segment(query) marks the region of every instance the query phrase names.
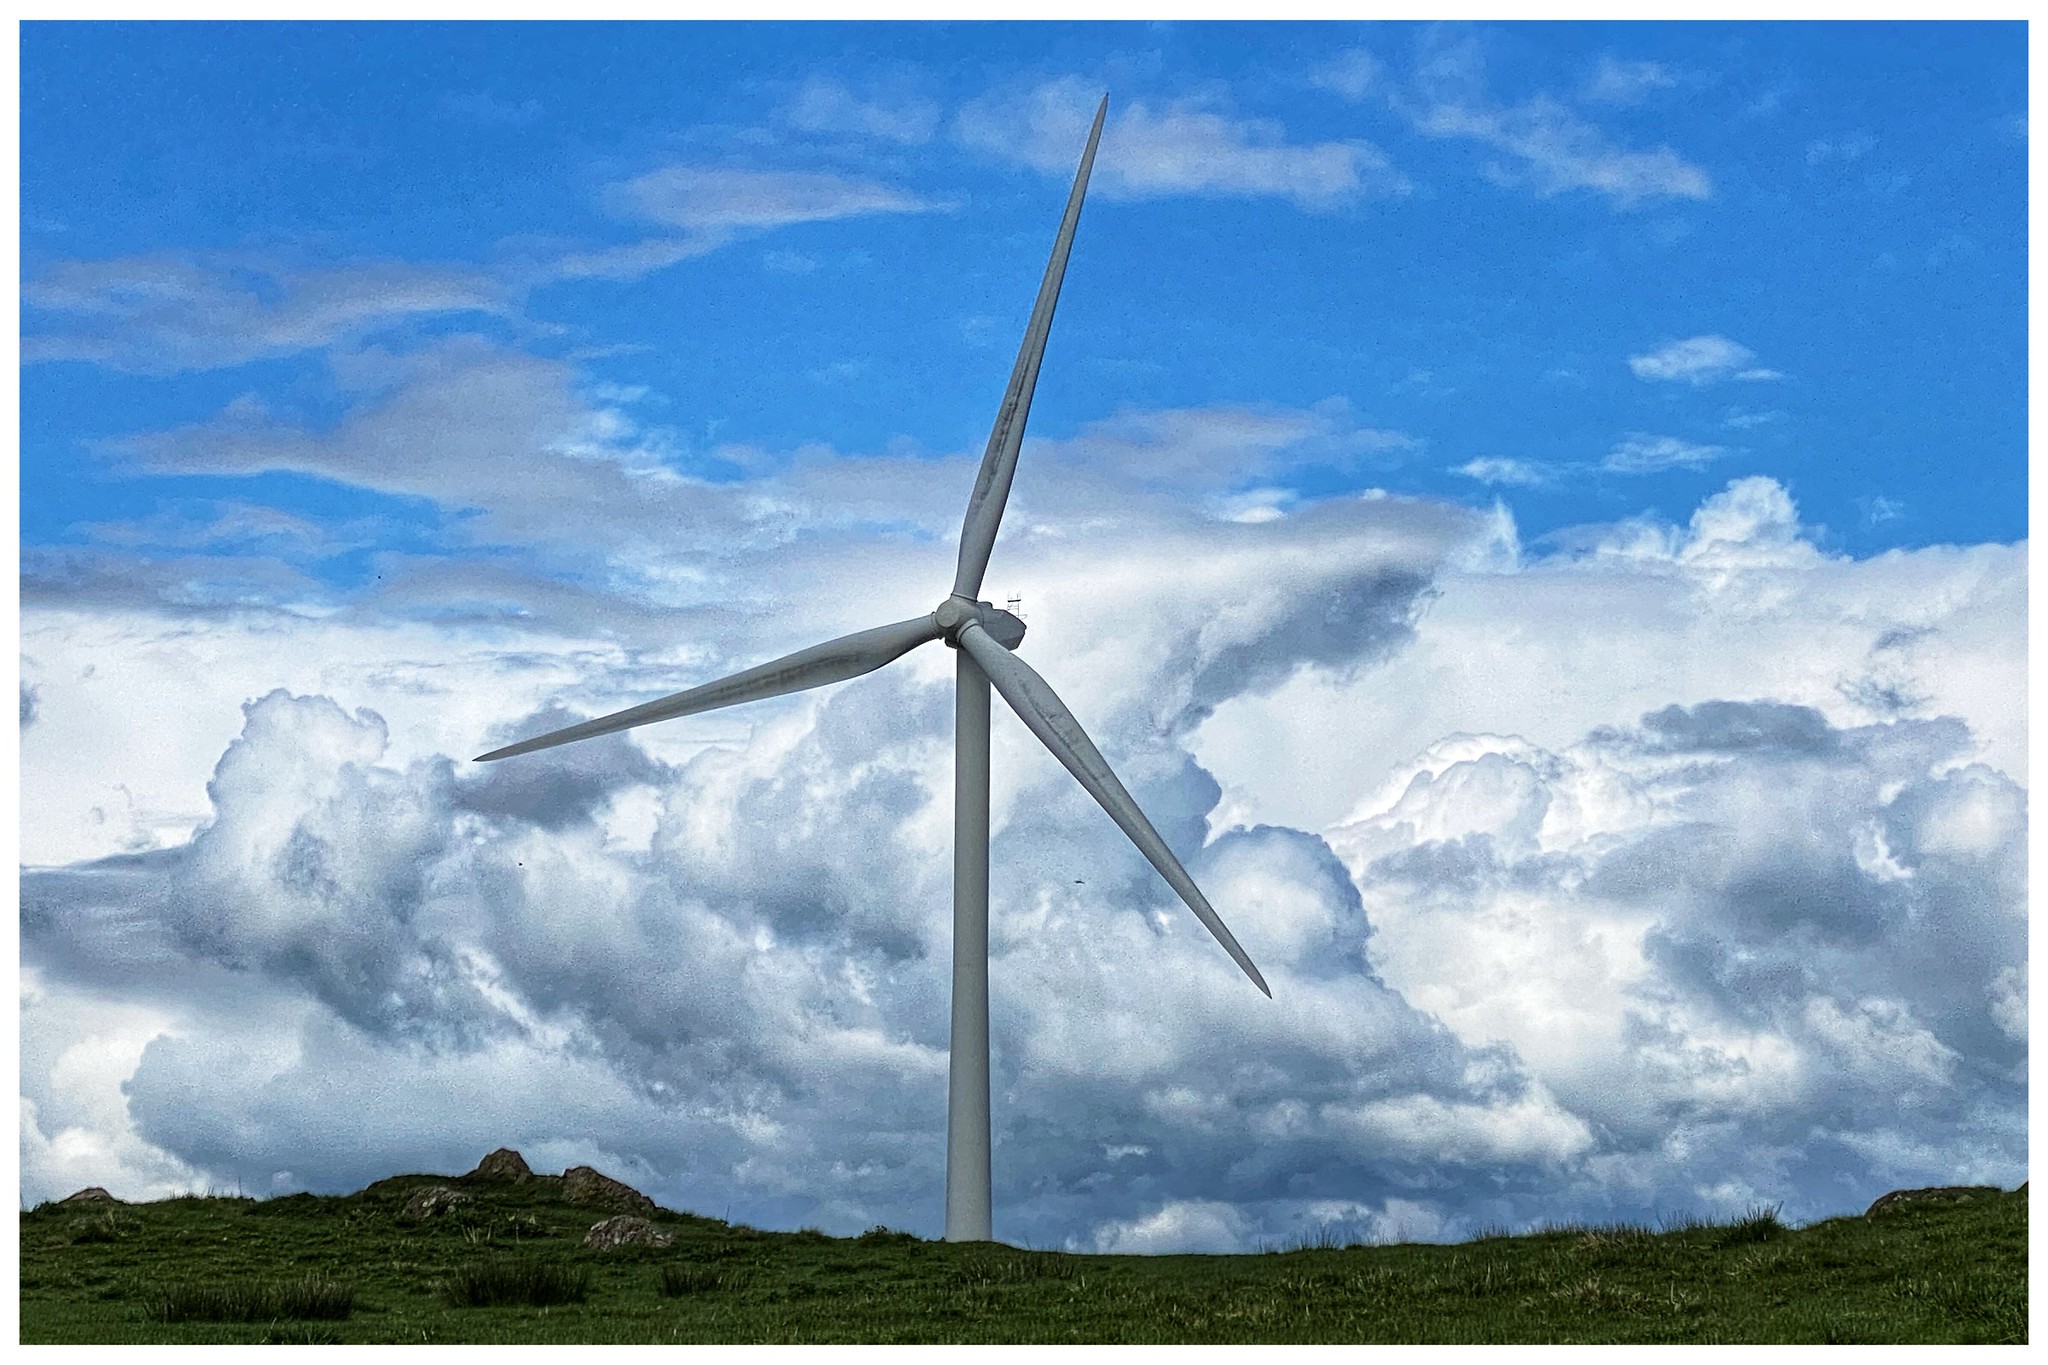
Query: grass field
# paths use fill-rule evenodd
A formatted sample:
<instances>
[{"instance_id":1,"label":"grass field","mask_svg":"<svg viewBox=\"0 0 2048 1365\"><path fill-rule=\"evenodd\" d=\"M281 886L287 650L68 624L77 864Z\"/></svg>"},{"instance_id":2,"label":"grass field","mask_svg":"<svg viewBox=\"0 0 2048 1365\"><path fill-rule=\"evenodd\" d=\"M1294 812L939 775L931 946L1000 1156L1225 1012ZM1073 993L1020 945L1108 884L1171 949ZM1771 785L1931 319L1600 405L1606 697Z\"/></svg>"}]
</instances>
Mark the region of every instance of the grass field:
<instances>
[{"instance_id":1,"label":"grass field","mask_svg":"<svg viewBox=\"0 0 2048 1365\"><path fill-rule=\"evenodd\" d=\"M594 1253L579 1244L604 1211L565 1205L544 1180L517 1185L401 1176L349 1197L184 1197L143 1205L45 1206L21 1214L21 1335L23 1343L507 1342L2025 1342L2027 1200L2024 1191L1786 1229L1768 1212L1722 1225L1575 1227L1449 1246L1318 1247L1240 1256L1094 1256L932 1242L881 1230L843 1240L813 1232L768 1233L683 1214L659 1214L675 1244ZM398 1213L413 1189L435 1183L464 1186L474 1201L428 1222L406 1223Z\"/></svg>"}]
</instances>

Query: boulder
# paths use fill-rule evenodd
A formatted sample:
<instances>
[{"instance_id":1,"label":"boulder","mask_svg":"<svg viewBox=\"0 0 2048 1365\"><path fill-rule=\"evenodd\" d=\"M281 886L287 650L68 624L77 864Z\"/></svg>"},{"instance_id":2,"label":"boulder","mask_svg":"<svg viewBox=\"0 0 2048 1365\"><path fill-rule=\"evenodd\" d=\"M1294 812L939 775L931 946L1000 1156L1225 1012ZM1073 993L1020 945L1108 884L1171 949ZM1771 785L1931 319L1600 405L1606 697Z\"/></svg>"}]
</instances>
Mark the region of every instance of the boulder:
<instances>
[{"instance_id":1,"label":"boulder","mask_svg":"<svg viewBox=\"0 0 2048 1365\"><path fill-rule=\"evenodd\" d=\"M2003 1193L1995 1186L1959 1186L1955 1187L1934 1187L1890 1192L1877 1199L1866 1212L1866 1216L1918 1205L1934 1205L1959 1203L1982 1196Z\"/></svg>"},{"instance_id":2,"label":"boulder","mask_svg":"<svg viewBox=\"0 0 2048 1365\"><path fill-rule=\"evenodd\" d=\"M121 1203L103 1187L86 1187L58 1201L59 1204L68 1206L86 1204Z\"/></svg>"},{"instance_id":3,"label":"boulder","mask_svg":"<svg viewBox=\"0 0 2048 1365\"><path fill-rule=\"evenodd\" d=\"M474 1180L502 1180L517 1183L528 1179L532 1173L521 1155L515 1150L508 1148L499 1148L484 1157L477 1167L467 1178Z\"/></svg>"},{"instance_id":4,"label":"boulder","mask_svg":"<svg viewBox=\"0 0 2048 1365\"><path fill-rule=\"evenodd\" d=\"M658 1227L644 1218L631 1215L616 1215L593 1226L584 1239L583 1247L603 1251L633 1245L647 1245L661 1247L671 1245L674 1239L673 1234Z\"/></svg>"},{"instance_id":5,"label":"boulder","mask_svg":"<svg viewBox=\"0 0 2048 1365\"><path fill-rule=\"evenodd\" d=\"M589 1166L578 1166L567 1169L561 1179L561 1196L564 1201L574 1204L606 1208L649 1216L656 1212L656 1206L650 1198L627 1185L604 1175Z\"/></svg>"},{"instance_id":6,"label":"boulder","mask_svg":"<svg viewBox=\"0 0 2048 1365\"><path fill-rule=\"evenodd\" d=\"M460 1205L471 1202L471 1196L449 1187L436 1185L422 1188L416 1191L402 1209L399 1216L407 1220L420 1221L443 1214Z\"/></svg>"}]
</instances>

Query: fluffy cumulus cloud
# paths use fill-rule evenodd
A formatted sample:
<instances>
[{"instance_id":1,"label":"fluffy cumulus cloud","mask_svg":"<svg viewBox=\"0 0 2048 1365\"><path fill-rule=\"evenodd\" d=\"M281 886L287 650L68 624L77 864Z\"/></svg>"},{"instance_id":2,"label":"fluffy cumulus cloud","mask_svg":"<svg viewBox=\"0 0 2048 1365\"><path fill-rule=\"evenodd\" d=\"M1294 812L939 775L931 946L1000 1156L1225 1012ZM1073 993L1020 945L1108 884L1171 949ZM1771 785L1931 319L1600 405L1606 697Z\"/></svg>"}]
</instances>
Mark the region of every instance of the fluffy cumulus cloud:
<instances>
[{"instance_id":1,"label":"fluffy cumulus cloud","mask_svg":"<svg viewBox=\"0 0 2048 1365\"><path fill-rule=\"evenodd\" d=\"M2024 956L2024 793L2006 774L1969 761L1970 735L1954 718L1835 727L1815 709L1775 702L1712 702L1663 708L1555 751L1496 734L1451 737L1418 757L1393 799L1373 802L1329 837L1360 884L1386 979L1470 1046L1509 1045L1603 1141L1578 1184L1612 1210L1711 1200L1780 1199L1810 1212L1849 1205L1866 1189L1945 1168L1959 1179L2004 1178L2024 1150L2024 1049L1998 1017L2004 977Z\"/></svg>"},{"instance_id":2,"label":"fluffy cumulus cloud","mask_svg":"<svg viewBox=\"0 0 2048 1365\"><path fill-rule=\"evenodd\" d=\"M1275 986L1266 1002L1021 724L995 726L992 944L997 1229L1007 1239L1112 1251L1232 1250L1311 1237L1446 1238L1492 1224L1783 1201L1792 1217L1841 1212L1900 1182L2017 1179L2024 1162L2022 549L1990 546L1841 560L1814 547L1784 489L1762 478L1731 485L1681 527L1627 522L1528 561L1504 522L1441 503L1355 496L1235 516L1223 495L1257 489L1278 462L1368 457L1381 439L1329 409L1133 414L1028 452L990 588L1025 587L1026 653L1082 719ZM971 457L927 508L888 462L817 452L763 461L755 479L676 502L671 538L737 545L687 583L626 571L585 586L595 609L480 619L417 616L410 600L222 613L47 587L25 606L24 786L48 796L24 826L22 1160L29 1201L99 1182L130 1198L197 1186L344 1190L399 1169L456 1170L508 1142L542 1169L590 1161L676 1206L778 1226L939 1228L947 1035L951 659L939 645L843 687L481 767L462 760L486 745L681 687L823 636L924 610L943 590ZM345 423L337 434L165 447L248 461L262 449L477 510L510 536L524 492L467 479L457 459L399 468ZM879 549L825 514L840 497L886 501L899 480L923 532ZM1239 473L1206 502L1154 489L1196 450ZM660 605L722 643L679 651ZM745 580L765 602L692 617Z\"/></svg>"},{"instance_id":3,"label":"fluffy cumulus cloud","mask_svg":"<svg viewBox=\"0 0 2048 1365\"><path fill-rule=\"evenodd\" d=\"M1325 210L1366 197L1406 194L1412 186L1375 145L1359 139L1313 143L1290 142L1278 122L1242 117L1209 100L1189 98L1156 103L1138 99L1112 103L1090 191L1112 198L1136 199L1188 194L1280 197L1309 210ZM1071 176L1102 92L1096 84L1066 77L1025 91L986 96L968 104L955 120L955 136L963 145L1052 174Z\"/></svg>"},{"instance_id":4,"label":"fluffy cumulus cloud","mask_svg":"<svg viewBox=\"0 0 2048 1365\"><path fill-rule=\"evenodd\" d=\"M45 996L26 1007L27 1028L66 1052L78 1019L42 1002L87 995L148 1001L161 1017L130 1029L121 1104L102 1094L101 1128L25 1110L31 1191L55 1190L73 1169L43 1155L77 1129L128 1158L107 1176L140 1193L202 1172L245 1188L347 1187L396 1164L446 1168L501 1140L524 1143L536 1160L599 1160L677 1204L853 1231L877 1219L929 1225L942 1173L950 698L942 655L786 709L746 743L664 764L621 736L524 765L474 769L433 752L402 759L378 713L280 689L249 702L207 785L205 818L187 839L29 874L23 936ZM1359 502L1341 514L1231 529L1215 573L1243 577L1256 560L1297 565L1267 610L1216 622L1141 555L1095 557L1155 633L1133 641L1120 614L1040 656L1206 884L1264 929L1263 963L1293 998L1269 1011L1106 821L1014 728L998 735L995 965L1003 1188L1015 1237L1092 1240L1105 1218L1144 1222L1148 1203L1209 1186L1231 1190L1247 1219L1292 1227L1316 1201L1391 1197L1427 1161L1508 1166L1527 1187L1585 1135L1509 1057L1460 1045L1376 980L1356 890L1322 841L1298 830L1250 827L1204 844L1214 785L1170 739L1182 714L1276 681L1288 656L1342 669L1398 644L1462 517ZM1466 1132L1447 1157L1403 1134L1410 1113L1448 1125L1502 1107L1533 1122ZM1389 1154L1360 1179L1353 1150L1362 1135L1383 1135ZM1041 620L1073 611L1075 590L1052 583ZM1265 1155L1248 1167L1231 1147L1256 1135ZM1336 596L1342 615L1284 608ZM506 722L516 732L559 723L546 713Z\"/></svg>"}]
</instances>

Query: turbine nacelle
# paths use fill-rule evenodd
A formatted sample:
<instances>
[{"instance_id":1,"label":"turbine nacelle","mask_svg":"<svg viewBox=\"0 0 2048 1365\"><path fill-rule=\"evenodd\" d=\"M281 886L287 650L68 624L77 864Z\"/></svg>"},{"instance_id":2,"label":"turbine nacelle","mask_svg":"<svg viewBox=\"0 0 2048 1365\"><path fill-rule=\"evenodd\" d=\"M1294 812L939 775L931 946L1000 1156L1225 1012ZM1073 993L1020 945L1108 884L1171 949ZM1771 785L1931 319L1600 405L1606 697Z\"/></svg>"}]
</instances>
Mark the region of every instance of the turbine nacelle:
<instances>
[{"instance_id":1,"label":"turbine nacelle","mask_svg":"<svg viewBox=\"0 0 2048 1365\"><path fill-rule=\"evenodd\" d=\"M992 638L1007 649L1015 649L1024 638L1026 627L1020 618L987 602L977 602L956 594L948 597L932 614L933 621L943 633L949 647L959 648L959 633L970 624L977 624Z\"/></svg>"}]
</instances>

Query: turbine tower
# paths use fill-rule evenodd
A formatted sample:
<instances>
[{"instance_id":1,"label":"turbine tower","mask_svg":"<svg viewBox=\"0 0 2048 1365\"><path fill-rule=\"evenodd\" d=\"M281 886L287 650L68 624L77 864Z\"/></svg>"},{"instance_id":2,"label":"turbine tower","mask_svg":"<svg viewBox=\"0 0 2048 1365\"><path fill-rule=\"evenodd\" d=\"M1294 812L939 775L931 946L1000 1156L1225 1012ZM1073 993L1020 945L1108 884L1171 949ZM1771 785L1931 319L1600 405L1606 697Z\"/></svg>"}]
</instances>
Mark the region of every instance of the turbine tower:
<instances>
[{"instance_id":1,"label":"turbine tower","mask_svg":"<svg viewBox=\"0 0 2048 1365\"><path fill-rule=\"evenodd\" d=\"M977 599L1012 481L1049 330L1106 114L1106 95L1096 113L1040 290L974 485L961 532L956 575L950 595L928 615L848 635L680 693L482 754L476 761L494 761L650 723L844 681L880 668L919 646L943 638L956 652L954 911L945 1237L951 1241L992 1241L989 1097L988 985L989 693L991 684L1037 737L1096 800L1264 994L1272 995L1258 970L1051 687L1013 652L1026 632L1021 619Z\"/></svg>"}]
</instances>

